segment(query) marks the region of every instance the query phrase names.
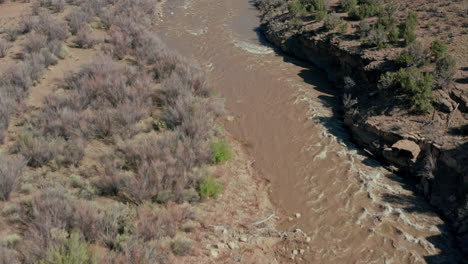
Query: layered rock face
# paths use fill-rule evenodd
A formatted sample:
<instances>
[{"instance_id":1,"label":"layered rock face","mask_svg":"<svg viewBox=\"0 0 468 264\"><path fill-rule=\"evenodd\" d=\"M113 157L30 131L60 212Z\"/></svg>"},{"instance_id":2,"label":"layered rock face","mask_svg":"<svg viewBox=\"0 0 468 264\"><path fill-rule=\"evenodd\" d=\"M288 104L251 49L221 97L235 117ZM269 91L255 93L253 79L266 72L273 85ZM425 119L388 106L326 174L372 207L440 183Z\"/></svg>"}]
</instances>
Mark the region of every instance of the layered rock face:
<instances>
[{"instance_id":1,"label":"layered rock face","mask_svg":"<svg viewBox=\"0 0 468 264\"><path fill-rule=\"evenodd\" d=\"M465 136L468 125L462 125L454 134L447 133L451 121L457 113L462 124L466 122L468 99L467 92L454 86L435 91L435 112L425 117L412 117L400 109L387 110L375 115L362 113L379 106L375 94L379 93L377 84L381 74L396 67L393 62L384 58L369 58L361 51L344 46L339 41L331 37L324 37L318 34L299 32L292 33L279 29L278 23L286 23L270 18L263 21L262 30L267 39L284 52L300 59L308 61L327 72L330 81L334 83L344 97L357 99L354 103L344 102L344 123L350 130L355 142L378 158L383 160L402 175L418 178L418 187L432 205L436 207L453 226L464 254L468 254L468 143ZM346 82L347 78L352 80L352 85Z\"/></svg>"}]
</instances>

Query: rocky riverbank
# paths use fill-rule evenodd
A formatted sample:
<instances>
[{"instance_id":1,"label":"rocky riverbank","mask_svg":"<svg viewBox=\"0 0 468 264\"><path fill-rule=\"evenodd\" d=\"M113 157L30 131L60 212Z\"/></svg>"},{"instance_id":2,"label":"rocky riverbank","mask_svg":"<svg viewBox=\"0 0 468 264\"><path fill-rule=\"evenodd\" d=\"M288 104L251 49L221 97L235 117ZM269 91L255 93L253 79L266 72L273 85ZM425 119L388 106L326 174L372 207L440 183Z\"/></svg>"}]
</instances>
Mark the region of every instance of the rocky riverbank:
<instances>
[{"instance_id":1,"label":"rocky riverbank","mask_svg":"<svg viewBox=\"0 0 468 264\"><path fill-rule=\"evenodd\" d=\"M354 141L377 158L385 161L389 167L402 175L417 178L417 186L432 205L436 207L453 226L463 252L468 254L468 208L467 199L468 167L468 143L466 135L467 124L468 102L466 87L453 83L449 86L434 91L435 98L433 103L436 109L430 114L416 116L408 113L408 109L395 102L397 99L388 100L388 94L378 89L378 82L382 73L395 70L397 66L393 55L395 51L371 51L357 47L355 41L344 36L323 32L318 26L313 30L290 30L290 17L277 9L263 9L262 30L267 39L284 52L312 63L327 72L329 79L335 84L343 99L343 114L344 122L352 134Z\"/></svg>"}]
</instances>

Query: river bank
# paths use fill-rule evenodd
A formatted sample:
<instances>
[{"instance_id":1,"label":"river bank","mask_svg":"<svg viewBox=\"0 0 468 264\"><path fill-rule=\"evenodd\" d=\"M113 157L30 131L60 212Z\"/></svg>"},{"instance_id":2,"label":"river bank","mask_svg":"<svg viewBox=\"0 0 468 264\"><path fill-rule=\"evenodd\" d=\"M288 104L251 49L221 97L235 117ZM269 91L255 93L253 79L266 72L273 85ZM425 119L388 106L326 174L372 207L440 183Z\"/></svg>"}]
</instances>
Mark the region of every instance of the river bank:
<instances>
[{"instance_id":1,"label":"river bank","mask_svg":"<svg viewBox=\"0 0 468 264\"><path fill-rule=\"evenodd\" d=\"M382 74L395 68L396 64L392 57L386 58L385 53L372 56L365 50L355 47L342 37L321 31L317 25L313 31L301 30L288 30L289 17L283 12L268 8L264 8L261 28L267 39L282 51L298 58L312 63L326 72L330 81L333 82L343 100L343 119L353 137L353 141L377 158L384 161L391 169L398 171L400 175L415 178L417 182L417 187L426 198L452 225L457 235L460 247L467 253L466 237L467 213L465 209L468 168L465 163L468 158L468 144L465 137L461 134L446 132L466 125L467 101L463 95L464 89L461 85L452 89L436 91L436 108L431 116L412 116L402 109L389 109L389 106L380 104L378 82ZM347 84L347 79L352 81L353 85ZM448 100L441 103L441 97ZM450 124L454 119L458 119L455 123Z\"/></svg>"}]
</instances>

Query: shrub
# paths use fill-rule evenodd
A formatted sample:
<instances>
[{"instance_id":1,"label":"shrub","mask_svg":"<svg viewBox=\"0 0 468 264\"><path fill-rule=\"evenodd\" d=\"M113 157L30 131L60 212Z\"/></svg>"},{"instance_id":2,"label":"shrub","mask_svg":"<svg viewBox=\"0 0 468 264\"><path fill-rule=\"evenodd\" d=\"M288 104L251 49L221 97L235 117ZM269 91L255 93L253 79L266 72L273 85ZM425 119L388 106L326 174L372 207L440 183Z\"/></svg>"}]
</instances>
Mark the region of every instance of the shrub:
<instances>
[{"instance_id":1,"label":"shrub","mask_svg":"<svg viewBox=\"0 0 468 264\"><path fill-rule=\"evenodd\" d=\"M386 30L387 30L391 29L395 27L397 22L396 18L389 16L381 16L378 18L377 25L382 27Z\"/></svg>"},{"instance_id":2,"label":"shrub","mask_svg":"<svg viewBox=\"0 0 468 264\"><path fill-rule=\"evenodd\" d=\"M442 41L438 40L436 40L431 43L431 45L430 50L436 61L443 57L447 54L447 48L446 44Z\"/></svg>"},{"instance_id":3,"label":"shrub","mask_svg":"<svg viewBox=\"0 0 468 264\"><path fill-rule=\"evenodd\" d=\"M410 12L407 18L404 23L400 26L400 32L401 36L400 37L404 39L404 43L406 47L407 46L414 42L416 40L416 36L415 32L418 21L417 18L416 13L415 13L411 11Z\"/></svg>"},{"instance_id":4,"label":"shrub","mask_svg":"<svg viewBox=\"0 0 468 264\"><path fill-rule=\"evenodd\" d=\"M450 56L445 56L443 57L438 59L436 63L436 68L435 72L437 85L440 87L447 85L453 80L453 77L456 72L456 61Z\"/></svg>"},{"instance_id":5,"label":"shrub","mask_svg":"<svg viewBox=\"0 0 468 264\"><path fill-rule=\"evenodd\" d=\"M397 27L393 27L388 33L388 38L389 42L393 44L397 44L399 41L399 35L400 35L399 31Z\"/></svg>"},{"instance_id":6,"label":"shrub","mask_svg":"<svg viewBox=\"0 0 468 264\"><path fill-rule=\"evenodd\" d=\"M45 260L39 262L39 264L96 264L97 262L91 252L87 247L87 243L83 239L80 233L75 231L71 233L70 237L66 239L63 243L63 245L50 247L47 251L47 255Z\"/></svg>"},{"instance_id":7,"label":"shrub","mask_svg":"<svg viewBox=\"0 0 468 264\"><path fill-rule=\"evenodd\" d=\"M295 17L298 16L302 16L307 12L306 8L302 2L303 1L298 0L294 0L288 3L288 9L291 14Z\"/></svg>"},{"instance_id":8,"label":"shrub","mask_svg":"<svg viewBox=\"0 0 468 264\"><path fill-rule=\"evenodd\" d=\"M0 39L0 58L2 58L6 56L9 48L10 48L11 45L6 41L2 39Z\"/></svg>"},{"instance_id":9,"label":"shrub","mask_svg":"<svg viewBox=\"0 0 468 264\"><path fill-rule=\"evenodd\" d=\"M361 21L359 24L359 28L358 32L359 32L361 38L367 37L372 28L369 22L367 21Z\"/></svg>"},{"instance_id":10,"label":"shrub","mask_svg":"<svg viewBox=\"0 0 468 264\"><path fill-rule=\"evenodd\" d=\"M424 114L429 112L433 109L432 104L432 89L434 82L434 77L429 73L422 74L418 69L414 68L410 68L408 69L401 69L397 74L396 80L399 86L406 92L410 95L410 98L413 105L413 112L420 114Z\"/></svg>"},{"instance_id":11,"label":"shrub","mask_svg":"<svg viewBox=\"0 0 468 264\"><path fill-rule=\"evenodd\" d=\"M11 152L24 156L28 161L28 165L32 167L40 167L44 165L48 162L55 158L58 154L62 152L64 143L63 141L57 138L51 139L36 137L31 133L27 133L20 134L11 149Z\"/></svg>"},{"instance_id":12,"label":"shrub","mask_svg":"<svg viewBox=\"0 0 468 264\"><path fill-rule=\"evenodd\" d=\"M357 2L356 0L340 0L339 2L342 9L346 12L348 12L355 8L356 8Z\"/></svg>"},{"instance_id":13,"label":"shrub","mask_svg":"<svg viewBox=\"0 0 468 264\"><path fill-rule=\"evenodd\" d=\"M15 157L9 157L3 154L0 158L0 201L5 201L9 200L10 195L12 191L13 191L17 188L18 180L22 173L22 171L26 164L26 160L21 156Z\"/></svg>"},{"instance_id":14,"label":"shrub","mask_svg":"<svg viewBox=\"0 0 468 264\"><path fill-rule=\"evenodd\" d=\"M327 11L323 10L319 10L315 12L315 18L317 21L321 21L325 18L327 17Z\"/></svg>"},{"instance_id":15,"label":"shrub","mask_svg":"<svg viewBox=\"0 0 468 264\"><path fill-rule=\"evenodd\" d=\"M222 140L219 140L212 143L211 146L212 155L211 159L214 164L218 164L228 160L232 158L233 153L232 152L231 146L226 142Z\"/></svg>"},{"instance_id":16,"label":"shrub","mask_svg":"<svg viewBox=\"0 0 468 264\"><path fill-rule=\"evenodd\" d=\"M385 31L380 27L370 30L368 36L367 43L372 46L380 48L384 47L384 46L387 41L387 35Z\"/></svg>"},{"instance_id":17,"label":"shrub","mask_svg":"<svg viewBox=\"0 0 468 264\"><path fill-rule=\"evenodd\" d=\"M73 223L73 207L71 202L65 194L67 192L61 185L51 189L47 189L33 198L31 202L23 204L23 218L25 226L25 233L24 235L25 243L22 243L23 248L22 252L30 261L26 263L37 263L37 259L42 259L47 256L46 249L62 244L62 234L71 228Z\"/></svg>"},{"instance_id":18,"label":"shrub","mask_svg":"<svg viewBox=\"0 0 468 264\"><path fill-rule=\"evenodd\" d=\"M325 0L313 0L311 4L310 9L315 15L315 20L320 21L322 21L327 16L328 12L328 2Z\"/></svg>"},{"instance_id":19,"label":"shrub","mask_svg":"<svg viewBox=\"0 0 468 264\"><path fill-rule=\"evenodd\" d=\"M181 239L177 239L171 243L171 248L174 254L178 256L184 256L188 254L192 247L192 242L189 240Z\"/></svg>"},{"instance_id":20,"label":"shrub","mask_svg":"<svg viewBox=\"0 0 468 264\"><path fill-rule=\"evenodd\" d=\"M94 45L96 41L90 35L90 30L85 28L81 28L77 33L75 42L78 47L81 48L92 48Z\"/></svg>"},{"instance_id":21,"label":"shrub","mask_svg":"<svg viewBox=\"0 0 468 264\"><path fill-rule=\"evenodd\" d=\"M346 34L348 30L348 24L346 23L341 23L338 27L338 33L340 33L342 35Z\"/></svg>"},{"instance_id":22,"label":"shrub","mask_svg":"<svg viewBox=\"0 0 468 264\"><path fill-rule=\"evenodd\" d=\"M15 100L7 95L5 90L4 92L0 92L0 143L3 143L4 137L9 124L10 116L14 111L16 106L16 104ZM0 88L0 89L6 87L4 86Z\"/></svg>"},{"instance_id":23,"label":"shrub","mask_svg":"<svg viewBox=\"0 0 468 264\"><path fill-rule=\"evenodd\" d=\"M91 18L91 14L84 12L82 8L77 8L72 11L66 18L67 19L71 34L76 35L80 30L86 27Z\"/></svg>"},{"instance_id":24,"label":"shrub","mask_svg":"<svg viewBox=\"0 0 468 264\"><path fill-rule=\"evenodd\" d=\"M66 24L54 18L47 13L40 13L39 17L37 22L33 24L32 28L42 35L46 36L48 41L58 40L62 41L66 39L68 33Z\"/></svg>"},{"instance_id":25,"label":"shrub","mask_svg":"<svg viewBox=\"0 0 468 264\"><path fill-rule=\"evenodd\" d=\"M42 49L46 47L47 47L47 38L45 35L34 32L33 32L27 36L23 44L23 48L24 52L29 53L37 53Z\"/></svg>"},{"instance_id":26,"label":"shrub","mask_svg":"<svg viewBox=\"0 0 468 264\"><path fill-rule=\"evenodd\" d=\"M427 61L427 53L425 49L423 47L421 43L417 42L412 44L408 47L408 49L401 53L397 59L397 60L402 66L409 67L414 67L412 66L418 67L423 66Z\"/></svg>"},{"instance_id":27,"label":"shrub","mask_svg":"<svg viewBox=\"0 0 468 264\"><path fill-rule=\"evenodd\" d=\"M383 74L380 77L378 84L378 88L382 90L388 89L393 87L395 86L396 78L396 74L392 72L387 72Z\"/></svg>"},{"instance_id":28,"label":"shrub","mask_svg":"<svg viewBox=\"0 0 468 264\"><path fill-rule=\"evenodd\" d=\"M205 177L200 184L199 189L200 196L202 199L211 198L217 198L220 193L222 192L223 188L222 184L217 183L215 179L211 177Z\"/></svg>"},{"instance_id":29,"label":"shrub","mask_svg":"<svg viewBox=\"0 0 468 264\"><path fill-rule=\"evenodd\" d=\"M338 16L334 14L330 14L325 18L324 25L323 24L324 29L328 31L331 30L335 29L342 21L341 20Z\"/></svg>"},{"instance_id":30,"label":"shrub","mask_svg":"<svg viewBox=\"0 0 468 264\"><path fill-rule=\"evenodd\" d=\"M138 140L123 143L120 148L124 156L125 163L124 168L133 172L133 176L124 182L126 191L133 197L140 201L148 198L155 197L160 191L172 191L178 196L184 189L194 185L197 179L190 173L194 168L203 164L208 160L207 156L208 152L203 141L191 140L179 132L168 132L159 136L153 133L144 138Z\"/></svg>"},{"instance_id":31,"label":"shrub","mask_svg":"<svg viewBox=\"0 0 468 264\"><path fill-rule=\"evenodd\" d=\"M61 12L64 10L66 2L64 1L66 0L40 0L39 4L40 4L41 7L43 7L47 8L56 13Z\"/></svg>"},{"instance_id":32,"label":"shrub","mask_svg":"<svg viewBox=\"0 0 468 264\"><path fill-rule=\"evenodd\" d=\"M375 4L363 4L358 8L351 8L349 15L352 18L357 20L361 20L366 18L380 15L383 11L383 7L381 5Z\"/></svg>"},{"instance_id":33,"label":"shrub","mask_svg":"<svg viewBox=\"0 0 468 264\"><path fill-rule=\"evenodd\" d=\"M2 245L0 245L0 263L3 264L20 264L20 262L18 259L18 255L16 251L8 248ZM0 2L1 4L1 0Z\"/></svg>"}]
</instances>

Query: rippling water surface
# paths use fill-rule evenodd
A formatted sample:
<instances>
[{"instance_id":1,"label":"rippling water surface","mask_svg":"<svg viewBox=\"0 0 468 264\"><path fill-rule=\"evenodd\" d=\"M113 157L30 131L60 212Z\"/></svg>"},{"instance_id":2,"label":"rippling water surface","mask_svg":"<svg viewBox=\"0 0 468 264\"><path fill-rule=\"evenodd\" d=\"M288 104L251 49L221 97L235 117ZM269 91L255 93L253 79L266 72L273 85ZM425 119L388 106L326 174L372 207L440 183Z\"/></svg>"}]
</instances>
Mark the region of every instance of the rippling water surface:
<instances>
[{"instance_id":1,"label":"rippling water surface","mask_svg":"<svg viewBox=\"0 0 468 264\"><path fill-rule=\"evenodd\" d=\"M283 228L300 228L311 237L311 249L305 255L306 263L457 263L457 253L452 248L451 237L446 231L442 220L434 214L423 198L414 194L410 186L386 170L381 168L378 163L362 155L350 142L340 120L335 117L332 110L338 103L324 73L309 65L305 65L274 51L258 33L259 20L257 11L245 0L168 0L162 22L158 26L161 38L172 48L182 54L199 62L209 73L210 83L226 100L226 105L235 120L226 124L226 128L240 141L246 144L254 159L256 170L271 182L271 198L276 205L289 213L300 212L302 216L295 225Z\"/></svg>"}]
</instances>

